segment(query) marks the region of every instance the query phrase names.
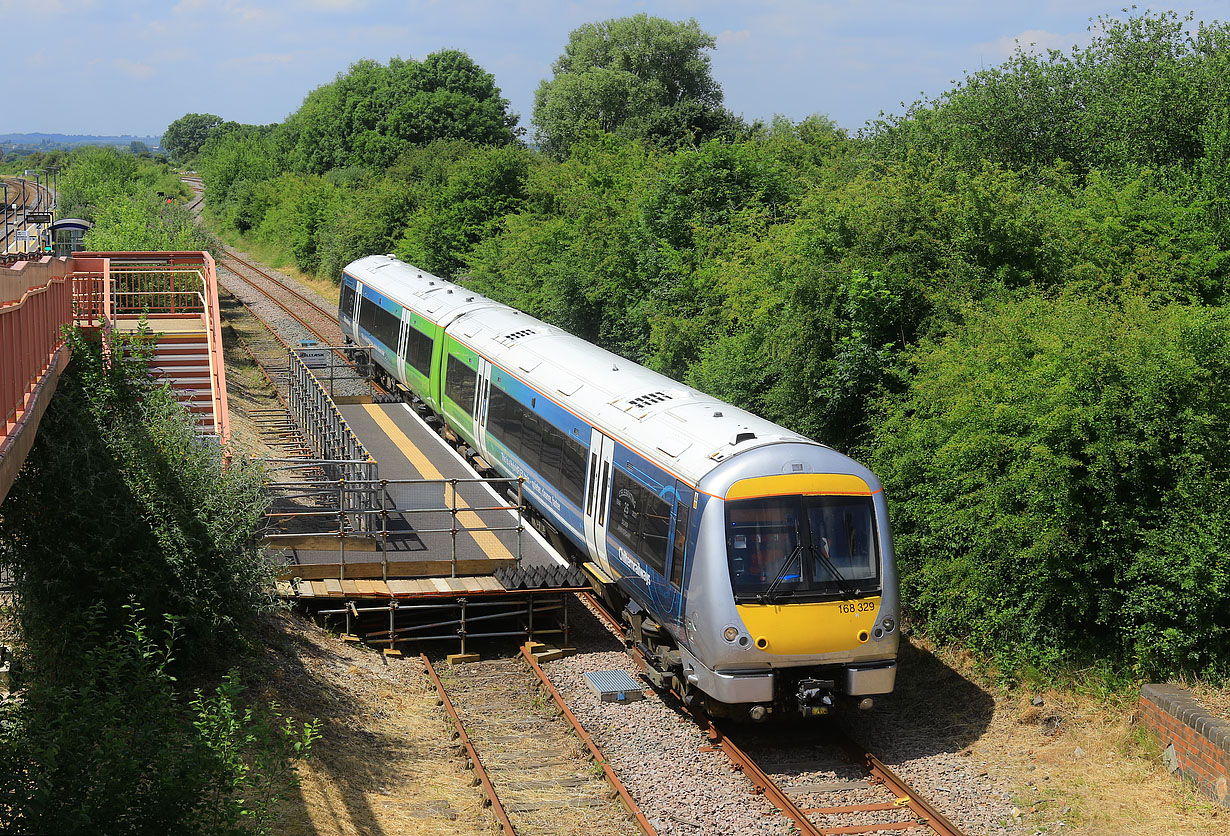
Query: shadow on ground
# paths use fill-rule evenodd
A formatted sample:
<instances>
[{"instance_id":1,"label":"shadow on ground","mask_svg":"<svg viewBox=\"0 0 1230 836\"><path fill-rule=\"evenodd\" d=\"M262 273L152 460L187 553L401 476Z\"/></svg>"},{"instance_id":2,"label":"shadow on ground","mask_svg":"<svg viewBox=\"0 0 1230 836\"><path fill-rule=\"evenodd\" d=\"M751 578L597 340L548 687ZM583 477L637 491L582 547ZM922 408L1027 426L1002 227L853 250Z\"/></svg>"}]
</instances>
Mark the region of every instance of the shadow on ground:
<instances>
[{"instance_id":1,"label":"shadow on ground","mask_svg":"<svg viewBox=\"0 0 1230 836\"><path fill-rule=\"evenodd\" d=\"M876 698L876 708L869 713L855 712L832 720L883 759L898 761L923 757L943 752L959 752L978 740L988 729L994 714L995 702L990 694L928 651L903 638L900 646L895 690L891 695Z\"/></svg>"}]
</instances>

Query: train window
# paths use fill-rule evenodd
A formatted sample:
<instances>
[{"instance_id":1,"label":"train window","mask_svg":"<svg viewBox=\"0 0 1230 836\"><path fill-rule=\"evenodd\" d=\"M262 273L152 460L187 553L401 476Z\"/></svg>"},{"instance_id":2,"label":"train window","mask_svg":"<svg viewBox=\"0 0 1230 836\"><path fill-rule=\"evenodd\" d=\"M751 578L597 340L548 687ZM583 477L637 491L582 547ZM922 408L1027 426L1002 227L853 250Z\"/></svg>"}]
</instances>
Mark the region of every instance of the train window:
<instances>
[{"instance_id":1,"label":"train window","mask_svg":"<svg viewBox=\"0 0 1230 836\"><path fill-rule=\"evenodd\" d=\"M667 544L670 520L670 505L617 467L612 477L611 524L612 533L630 547L661 576L666 575Z\"/></svg>"},{"instance_id":2,"label":"train window","mask_svg":"<svg viewBox=\"0 0 1230 836\"><path fill-rule=\"evenodd\" d=\"M862 497L828 496L785 496L729 502L726 506L728 558L735 598L760 600L769 595L828 596L871 592L879 586L879 559L872 500Z\"/></svg>"},{"instance_id":3,"label":"train window","mask_svg":"<svg viewBox=\"0 0 1230 836\"><path fill-rule=\"evenodd\" d=\"M490 428L496 438L579 508L584 498L584 465L587 448L496 386L490 388Z\"/></svg>"},{"instance_id":4,"label":"train window","mask_svg":"<svg viewBox=\"0 0 1230 836\"><path fill-rule=\"evenodd\" d=\"M594 500L594 491L597 484L597 454L594 452L591 456L589 480L589 486L587 494L586 509L586 516L592 516Z\"/></svg>"},{"instance_id":5,"label":"train window","mask_svg":"<svg viewBox=\"0 0 1230 836\"><path fill-rule=\"evenodd\" d=\"M871 502L865 499L842 497L817 497L808 499L807 506L812 539L820 553L815 556L813 575L819 582L833 582L835 574L848 582L860 582L876 578L878 562Z\"/></svg>"},{"instance_id":6,"label":"train window","mask_svg":"<svg viewBox=\"0 0 1230 836\"><path fill-rule=\"evenodd\" d=\"M560 487L580 509L582 502L585 483L585 471L587 448L584 444L577 440L567 436L563 436Z\"/></svg>"},{"instance_id":7,"label":"train window","mask_svg":"<svg viewBox=\"0 0 1230 836\"><path fill-rule=\"evenodd\" d=\"M679 485L677 491L675 528L670 570L670 582L677 589L682 589L683 571L689 529L693 490Z\"/></svg>"},{"instance_id":8,"label":"train window","mask_svg":"<svg viewBox=\"0 0 1230 836\"><path fill-rule=\"evenodd\" d=\"M359 325L368 332L373 339L393 351L397 351L400 326L400 317L382 307L372 299L365 296L360 301Z\"/></svg>"},{"instance_id":9,"label":"train window","mask_svg":"<svg viewBox=\"0 0 1230 836\"><path fill-rule=\"evenodd\" d=\"M457 405L468 411L472 410L474 405L477 379L477 373L467 365L461 358L450 354L447 359L445 386L445 395Z\"/></svg>"},{"instance_id":10,"label":"train window","mask_svg":"<svg viewBox=\"0 0 1230 836\"><path fill-rule=\"evenodd\" d=\"M601 487L597 496L599 507L597 525L601 527L605 522L607 504L606 500L608 481L609 462L603 462Z\"/></svg>"},{"instance_id":11,"label":"train window","mask_svg":"<svg viewBox=\"0 0 1230 836\"><path fill-rule=\"evenodd\" d=\"M356 290L354 285L350 284L343 284L341 291L339 310L341 316L348 320L353 318Z\"/></svg>"},{"instance_id":12,"label":"train window","mask_svg":"<svg viewBox=\"0 0 1230 836\"><path fill-rule=\"evenodd\" d=\"M431 358L435 341L431 336L417 329L413 324L408 327L406 354L406 361L421 374L430 377Z\"/></svg>"}]
</instances>

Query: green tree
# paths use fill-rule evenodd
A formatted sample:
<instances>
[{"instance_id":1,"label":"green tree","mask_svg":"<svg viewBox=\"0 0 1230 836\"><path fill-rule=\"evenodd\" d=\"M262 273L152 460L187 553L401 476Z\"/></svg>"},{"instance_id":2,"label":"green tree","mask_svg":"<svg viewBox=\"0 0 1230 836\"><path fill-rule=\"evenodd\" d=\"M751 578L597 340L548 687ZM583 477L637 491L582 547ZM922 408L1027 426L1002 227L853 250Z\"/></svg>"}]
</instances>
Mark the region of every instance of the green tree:
<instances>
[{"instance_id":1,"label":"green tree","mask_svg":"<svg viewBox=\"0 0 1230 836\"><path fill-rule=\"evenodd\" d=\"M588 131L617 132L667 147L698 142L731 127L735 121L722 107L722 90L711 74L709 51L717 42L694 21L672 22L642 13L635 16L587 24L573 31L563 54L553 64L554 78L542 82L536 91L533 118L540 147L550 155L561 160Z\"/></svg>"},{"instance_id":2,"label":"green tree","mask_svg":"<svg viewBox=\"0 0 1230 836\"><path fill-rule=\"evenodd\" d=\"M932 100L916 102L903 115L879 121L873 133L878 150L903 159L920 152L941 152L974 167L987 159L1015 169L1049 166L1062 159L1080 175L1092 169L1120 172L1131 166L1190 165L1204 153L1203 127L1210 118L1230 112L1230 25L1215 22L1188 29L1191 19L1164 12L1118 19L1102 16L1089 27L1093 37L1087 47L1074 47L1069 55L1055 49L1041 53L1021 44L1004 65L970 74L962 83Z\"/></svg>"},{"instance_id":3,"label":"green tree","mask_svg":"<svg viewBox=\"0 0 1230 836\"><path fill-rule=\"evenodd\" d=\"M368 59L360 60L333 81L312 91L301 106L277 131L291 171L322 174L332 169L355 164L377 169L389 166L410 146L440 139L459 139L481 144L509 144L515 140L518 116L510 111L493 77L460 51L446 50L429 55L422 62L395 58L386 66Z\"/></svg>"},{"instance_id":4,"label":"green tree","mask_svg":"<svg viewBox=\"0 0 1230 836\"><path fill-rule=\"evenodd\" d=\"M1040 294L969 310L968 326L944 340L922 344L910 357L917 370L904 397L886 400L876 420L869 462L884 480L894 523L906 601L937 636L960 639L1015 664L1082 664L1107 657L1145 676L1166 676L1180 670L1225 675L1230 664L1230 573L1215 544L1230 534L1230 504L1220 487L1230 475L1230 345L1223 337L1230 322L1224 309L1168 304L1154 307L1137 294L1095 297L1066 293L1049 298Z\"/></svg>"},{"instance_id":5,"label":"green tree","mask_svg":"<svg viewBox=\"0 0 1230 836\"><path fill-rule=\"evenodd\" d=\"M189 113L170 123L162 137L161 144L177 161L186 162L194 158L209 139L216 129L223 125L222 117L211 114Z\"/></svg>"},{"instance_id":6,"label":"green tree","mask_svg":"<svg viewBox=\"0 0 1230 836\"><path fill-rule=\"evenodd\" d=\"M461 270L470 251L478 242L493 235L500 229L506 215L513 213L523 206L526 180L531 160L530 152L514 147L477 148L451 167L441 187L426 190L418 209L406 219L406 230L397 246L397 255L438 275L450 277Z\"/></svg>"}]
</instances>

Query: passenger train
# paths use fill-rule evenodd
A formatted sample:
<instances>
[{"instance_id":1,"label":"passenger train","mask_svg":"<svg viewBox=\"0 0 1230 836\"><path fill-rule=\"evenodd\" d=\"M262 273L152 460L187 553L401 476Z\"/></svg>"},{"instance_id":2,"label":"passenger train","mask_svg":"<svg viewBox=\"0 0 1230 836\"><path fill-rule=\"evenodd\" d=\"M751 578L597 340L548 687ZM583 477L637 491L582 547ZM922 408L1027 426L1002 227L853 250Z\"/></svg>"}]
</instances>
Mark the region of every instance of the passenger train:
<instances>
[{"instance_id":1,"label":"passenger train","mask_svg":"<svg viewBox=\"0 0 1230 836\"><path fill-rule=\"evenodd\" d=\"M630 642L644 652L650 681L676 688L690 704L700 701L710 713L762 720L771 715L827 713L842 703L871 707L873 697L891 692L895 681L899 615L898 581L884 495L877 476L855 461L821 444L697 391L502 304L386 255L359 258L344 270L338 318L348 342L372 346L374 359L388 376L417 396L504 477L524 477L524 496L562 538L599 589L624 617Z\"/></svg>"}]
</instances>

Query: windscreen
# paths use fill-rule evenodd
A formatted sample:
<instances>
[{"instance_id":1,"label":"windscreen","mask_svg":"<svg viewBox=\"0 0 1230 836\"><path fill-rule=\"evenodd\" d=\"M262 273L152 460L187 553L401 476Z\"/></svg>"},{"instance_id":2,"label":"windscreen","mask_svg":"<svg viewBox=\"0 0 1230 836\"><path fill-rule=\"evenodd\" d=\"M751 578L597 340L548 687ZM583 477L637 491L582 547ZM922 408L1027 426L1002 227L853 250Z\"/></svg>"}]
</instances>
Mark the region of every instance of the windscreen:
<instances>
[{"instance_id":1,"label":"windscreen","mask_svg":"<svg viewBox=\"0 0 1230 836\"><path fill-rule=\"evenodd\" d=\"M872 503L870 497L824 496L783 496L727 502L727 550L733 589L739 600L775 600L779 598L811 598L868 594L879 589L879 564Z\"/></svg>"}]
</instances>

